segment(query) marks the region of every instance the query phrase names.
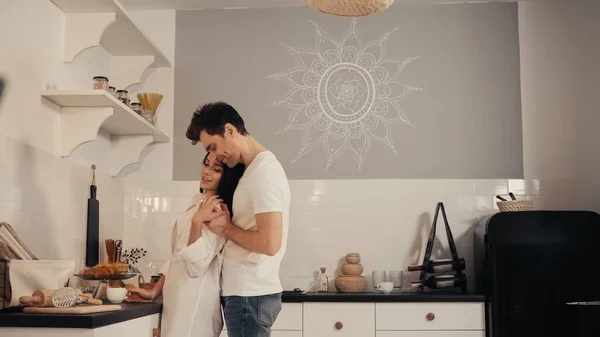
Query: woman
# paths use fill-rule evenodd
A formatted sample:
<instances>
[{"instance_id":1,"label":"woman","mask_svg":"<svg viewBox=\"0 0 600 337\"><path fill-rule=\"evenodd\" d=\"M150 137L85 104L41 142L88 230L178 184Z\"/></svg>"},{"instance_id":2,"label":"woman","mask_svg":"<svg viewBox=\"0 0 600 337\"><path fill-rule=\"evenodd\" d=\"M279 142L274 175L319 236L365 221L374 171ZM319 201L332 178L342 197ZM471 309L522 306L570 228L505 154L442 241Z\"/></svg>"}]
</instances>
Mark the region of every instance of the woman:
<instances>
[{"instance_id":1,"label":"woman","mask_svg":"<svg viewBox=\"0 0 600 337\"><path fill-rule=\"evenodd\" d=\"M135 288L130 290L129 302L152 302L163 292L163 309L161 325L161 337L218 337L223 327L220 300L220 283L221 253L225 240L207 229L202 223L212 220L216 215L213 210L220 207L218 203L223 202L231 209L234 191L244 171L243 165L239 165L231 169L211 160L206 154L201 171L200 193L194 197L192 204L176 222L173 229L171 242L172 252L171 260L161 268L161 278L152 290Z\"/></svg>"}]
</instances>

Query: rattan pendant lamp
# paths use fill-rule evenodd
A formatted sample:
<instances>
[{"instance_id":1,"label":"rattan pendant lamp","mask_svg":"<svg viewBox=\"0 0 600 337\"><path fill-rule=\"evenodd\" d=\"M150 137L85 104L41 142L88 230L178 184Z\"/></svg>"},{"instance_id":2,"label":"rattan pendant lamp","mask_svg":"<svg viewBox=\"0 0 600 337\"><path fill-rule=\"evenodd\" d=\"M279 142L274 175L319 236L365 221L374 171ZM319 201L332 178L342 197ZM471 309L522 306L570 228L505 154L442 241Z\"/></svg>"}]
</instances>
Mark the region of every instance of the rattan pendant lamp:
<instances>
[{"instance_id":1,"label":"rattan pendant lamp","mask_svg":"<svg viewBox=\"0 0 600 337\"><path fill-rule=\"evenodd\" d=\"M348 17L358 17L365 16L379 12L382 12L389 8L394 2L394 0L303 0L307 5L315 10L332 15Z\"/></svg>"}]
</instances>

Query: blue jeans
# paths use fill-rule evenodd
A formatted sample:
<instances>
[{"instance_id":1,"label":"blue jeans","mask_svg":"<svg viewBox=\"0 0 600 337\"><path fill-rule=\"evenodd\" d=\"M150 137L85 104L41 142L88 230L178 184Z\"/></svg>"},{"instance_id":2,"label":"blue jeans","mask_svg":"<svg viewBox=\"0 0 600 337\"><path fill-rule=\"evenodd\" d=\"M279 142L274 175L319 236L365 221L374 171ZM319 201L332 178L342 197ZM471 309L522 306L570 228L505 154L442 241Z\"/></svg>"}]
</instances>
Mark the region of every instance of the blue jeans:
<instances>
[{"instance_id":1,"label":"blue jeans","mask_svg":"<svg viewBox=\"0 0 600 337\"><path fill-rule=\"evenodd\" d=\"M281 310L281 293L251 297L229 296L221 298L228 337L271 337L271 328Z\"/></svg>"}]
</instances>

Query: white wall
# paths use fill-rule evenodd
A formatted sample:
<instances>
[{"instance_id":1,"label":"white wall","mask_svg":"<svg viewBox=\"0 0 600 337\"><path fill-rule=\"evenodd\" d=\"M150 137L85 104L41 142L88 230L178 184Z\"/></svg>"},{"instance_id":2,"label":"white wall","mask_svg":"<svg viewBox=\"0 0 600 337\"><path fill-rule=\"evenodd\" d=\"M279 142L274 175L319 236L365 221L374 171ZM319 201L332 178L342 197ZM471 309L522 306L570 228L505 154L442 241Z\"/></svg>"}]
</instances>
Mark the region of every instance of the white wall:
<instances>
[{"instance_id":1,"label":"white wall","mask_svg":"<svg viewBox=\"0 0 600 337\"><path fill-rule=\"evenodd\" d=\"M546 3L524 2L519 5L524 142L525 178L540 178L555 177L576 178L578 204L583 208L600 211L600 179L598 175L600 168L599 132L600 116L598 109L598 81L600 74L598 63L600 59L600 3L596 1L571 1L567 2Z\"/></svg>"},{"instance_id":2,"label":"white wall","mask_svg":"<svg viewBox=\"0 0 600 337\"><path fill-rule=\"evenodd\" d=\"M0 221L6 221L11 224L38 257L48 259L71 259L77 261L78 268L82 268L85 251L87 201L91 179L89 162L95 162L100 168L105 167L100 149L108 145L108 138L99 134L99 140L79 148L73 159L63 159L58 156L60 109L40 96L40 90L47 88L60 89L91 88L92 76L108 73L109 56L102 48L92 48L82 53L73 64L63 64L62 57L64 14L48 0L0 1L0 74L8 81L0 108L0 211ZM97 177L98 191L101 207L100 221L101 238L122 236L123 200L123 186L120 180L111 178L99 172Z\"/></svg>"}]
</instances>

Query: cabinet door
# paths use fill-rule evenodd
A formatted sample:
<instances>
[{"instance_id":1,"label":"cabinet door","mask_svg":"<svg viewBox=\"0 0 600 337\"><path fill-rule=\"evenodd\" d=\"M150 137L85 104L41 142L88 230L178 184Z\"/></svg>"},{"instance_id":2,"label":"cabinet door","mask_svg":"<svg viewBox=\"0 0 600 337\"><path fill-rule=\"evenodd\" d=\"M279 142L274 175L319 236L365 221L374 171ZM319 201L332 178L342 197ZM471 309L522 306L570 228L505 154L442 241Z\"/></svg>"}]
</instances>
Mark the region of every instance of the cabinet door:
<instances>
[{"instance_id":1,"label":"cabinet door","mask_svg":"<svg viewBox=\"0 0 600 337\"><path fill-rule=\"evenodd\" d=\"M387 331L406 330L410 331L433 330L467 331L471 330L478 331L485 330L485 312L483 303L376 303L376 324L377 330Z\"/></svg>"},{"instance_id":2,"label":"cabinet door","mask_svg":"<svg viewBox=\"0 0 600 337\"><path fill-rule=\"evenodd\" d=\"M152 329L159 327L160 316L158 313L153 315L147 316L111 325L106 326L92 330L94 337L112 337L116 336L139 337L152 337Z\"/></svg>"},{"instance_id":3,"label":"cabinet door","mask_svg":"<svg viewBox=\"0 0 600 337\"><path fill-rule=\"evenodd\" d=\"M376 331L376 337L485 337L485 331Z\"/></svg>"},{"instance_id":4,"label":"cabinet door","mask_svg":"<svg viewBox=\"0 0 600 337\"><path fill-rule=\"evenodd\" d=\"M304 337L375 337L375 303L304 303Z\"/></svg>"}]
</instances>

